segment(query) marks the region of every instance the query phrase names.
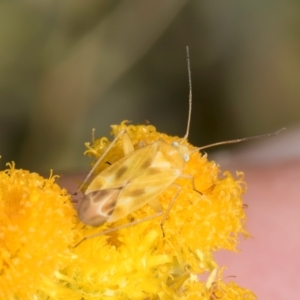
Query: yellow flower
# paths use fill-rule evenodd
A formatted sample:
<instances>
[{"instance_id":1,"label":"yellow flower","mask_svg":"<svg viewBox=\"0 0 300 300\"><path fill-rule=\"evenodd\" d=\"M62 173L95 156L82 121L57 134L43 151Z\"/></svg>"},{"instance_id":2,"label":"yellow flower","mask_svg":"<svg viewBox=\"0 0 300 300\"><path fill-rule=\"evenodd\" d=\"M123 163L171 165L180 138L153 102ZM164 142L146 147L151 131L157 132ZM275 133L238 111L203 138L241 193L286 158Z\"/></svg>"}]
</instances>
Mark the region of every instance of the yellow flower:
<instances>
[{"instance_id":1,"label":"yellow flower","mask_svg":"<svg viewBox=\"0 0 300 300\"><path fill-rule=\"evenodd\" d=\"M190 160L186 164L184 173L193 178L197 191L195 191L190 178L179 178L176 182L180 187L180 192L173 205L164 226L164 237L160 225L161 218L157 218L118 230L83 241L79 246L74 249L77 259L61 272L61 296L55 299L212 299L219 295L219 291L224 291L223 299L227 299L224 295L246 295L250 299L256 299L250 291L241 288L234 284L229 286L221 283L220 277L217 281L201 282L196 279L198 274L215 274L218 266L213 257L213 253L220 249L235 250L238 242L238 234L248 235L244 227L245 217L241 195L244 191L243 174L239 173L237 180L228 172L220 175L219 167L213 162L208 161L206 155L201 155L196 151L191 154ZM153 126L134 125L128 125L124 122L119 125L112 126L114 137L122 130L126 129L136 149L143 147L160 139L168 143L179 140L179 137L172 137L157 132ZM142 219L155 213L150 206L146 205L121 220L96 227L86 226L81 223L77 224L79 242L81 238ZM96 170L94 176L124 156L122 142L118 141L111 149ZM93 145L87 144L88 149L85 154L93 156L96 161L110 144L108 138L102 138L94 141ZM178 190L171 186L158 197L165 211ZM191 152L196 148L185 142Z\"/></svg>"},{"instance_id":2,"label":"yellow flower","mask_svg":"<svg viewBox=\"0 0 300 300\"><path fill-rule=\"evenodd\" d=\"M161 216L121 229L117 227L151 216L156 212L147 204L118 221L95 227L87 226L78 221L70 196L55 184L55 178L44 179L37 174L22 170L16 170L13 164L8 170L0 172L0 299L17 300L21 299L48 300L71 299L78 300L107 299L111 300L170 299L186 300L199 299L257 299L251 291L240 287L233 282L225 283L222 279L222 270L214 259L214 252L224 248L235 252L239 234L248 235L244 227L246 218L243 208L242 196L245 186L242 173L237 174L237 179L228 172L221 174L218 165L207 160L206 155L202 155L191 145L184 141L191 154L183 172L185 176L178 178L175 182L181 189L171 186L159 195L158 199L162 205L164 212L168 209L170 202L175 199L162 230L160 225ZM136 150L160 139L168 144L181 139L156 132L155 128L149 125L129 126L124 122L119 125L112 126L114 137L122 130L127 130ZM124 156L122 140L116 142L96 169L94 176ZM88 147L86 154L97 160L110 144L108 138L101 138ZM101 235L85 240L76 246L83 238L97 233ZM208 279L204 281L198 279L198 274L205 275ZM117 228L107 234L101 234L104 230Z\"/></svg>"},{"instance_id":3,"label":"yellow flower","mask_svg":"<svg viewBox=\"0 0 300 300\"><path fill-rule=\"evenodd\" d=\"M17 170L12 163L7 170L0 172L0 299L23 299L33 299L33 295L39 290L46 288L45 280L54 278L55 273L69 262L71 255L68 247L73 243L74 211L68 195L54 182L55 178L51 176L48 180L35 173L30 173L24 170Z\"/></svg>"}]
</instances>

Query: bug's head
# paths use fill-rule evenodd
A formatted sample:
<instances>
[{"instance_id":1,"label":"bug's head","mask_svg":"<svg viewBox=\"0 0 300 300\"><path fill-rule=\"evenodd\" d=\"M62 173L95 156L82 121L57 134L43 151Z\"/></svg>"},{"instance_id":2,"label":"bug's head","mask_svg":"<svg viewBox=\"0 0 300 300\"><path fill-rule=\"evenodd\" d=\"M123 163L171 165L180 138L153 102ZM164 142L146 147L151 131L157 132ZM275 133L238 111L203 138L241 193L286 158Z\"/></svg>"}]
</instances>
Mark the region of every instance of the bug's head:
<instances>
[{"instance_id":1,"label":"bug's head","mask_svg":"<svg viewBox=\"0 0 300 300\"><path fill-rule=\"evenodd\" d=\"M184 161L187 162L189 160L190 154L189 150L187 146L182 144L175 141L175 142L172 143L173 146L177 148L178 151L181 155Z\"/></svg>"}]
</instances>

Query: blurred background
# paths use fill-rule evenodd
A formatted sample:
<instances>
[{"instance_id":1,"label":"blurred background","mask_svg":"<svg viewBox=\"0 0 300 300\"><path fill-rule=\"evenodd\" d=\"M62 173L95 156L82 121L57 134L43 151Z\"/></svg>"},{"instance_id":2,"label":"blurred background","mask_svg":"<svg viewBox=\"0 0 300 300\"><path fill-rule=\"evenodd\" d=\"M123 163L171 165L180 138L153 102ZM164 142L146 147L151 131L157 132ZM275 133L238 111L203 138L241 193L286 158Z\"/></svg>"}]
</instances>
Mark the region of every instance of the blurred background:
<instances>
[{"instance_id":1,"label":"blurred background","mask_svg":"<svg viewBox=\"0 0 300 300\"><path fill-rule=\"evenodd\" d=\"M91 141L91 128L96 127L96 137L110 134L110 125L128 119L135 123L143 123L146 119L160 131L173 135L184 136L188 111L188 81L185 46L189 45L190 49L193 91L193 105L191 129L189 140L192 144L199 146L223 140L255 135L274 131L285 126L296 133L300 119L300 41L300 4L295 1L228 0L224 1L205 0L201 1L141 1L135 0L121 1L103 0L77 1L24 0L24 1L0 1L0 141L1 167L13 159L19 168L48 173L51 167L56 173L89 169L89 159L83 156L84 142ZM285 144L284 152L296 148ZM235 147L248 147L243 144Z\"/></svg>"}]
</instances>

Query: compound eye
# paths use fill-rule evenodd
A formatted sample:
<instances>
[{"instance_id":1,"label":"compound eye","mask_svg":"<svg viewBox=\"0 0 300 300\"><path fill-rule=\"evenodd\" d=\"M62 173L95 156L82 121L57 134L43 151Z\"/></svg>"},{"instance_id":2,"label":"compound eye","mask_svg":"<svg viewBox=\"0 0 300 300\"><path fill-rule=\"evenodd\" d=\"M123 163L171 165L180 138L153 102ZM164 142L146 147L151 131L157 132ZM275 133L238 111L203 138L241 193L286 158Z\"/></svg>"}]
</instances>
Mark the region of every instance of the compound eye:
<instances>
[{"instance_id":1,"label":"compound eye","mask_svg":"<svg viewBox=\"0 0 300 300\"><path fill-rule=\"evenodd\" d=\"M177 143L176 141L172 143L173 146L178 148L179 146L178 141Z\"/></svg>"},{"instance_id":2,"label":"compound eye","mask_svg":"<svg viewBox=\"0 0 300 300\"><path fill-rule=\"evenodd\" d=\"M185 154L183 156L184 161L187 161L185 162L189 161L189 155Z\"/></svg>"}]
</instances>

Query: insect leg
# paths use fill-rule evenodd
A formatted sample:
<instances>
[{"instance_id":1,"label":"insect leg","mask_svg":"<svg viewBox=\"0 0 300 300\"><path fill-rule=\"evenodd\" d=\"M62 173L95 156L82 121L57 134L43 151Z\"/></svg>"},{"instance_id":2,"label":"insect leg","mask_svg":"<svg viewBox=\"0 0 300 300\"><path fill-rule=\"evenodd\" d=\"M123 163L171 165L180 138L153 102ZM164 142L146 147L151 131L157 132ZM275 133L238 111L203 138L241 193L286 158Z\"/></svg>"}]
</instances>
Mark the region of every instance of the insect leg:
<instances>
[{"instance_id":1,"label":"insect leg","mask_svg":"<svg viewBox=\"0 0 300 300\"><path fill-rule=\"evenodd\" d=\"M180 176L181 178L185 178L191 180L193 190L197 192L201 195L203 194L198 190L197 190L195 185L194 178L192 175L186 174L181 174Z\"/></svg>"},{"instance_id":2,"label":"insect leg","mask_svg":"<svg viewBox=\"0 0 300 300\"><path fill-rule=\"evenodd\" d=\"M91 235L85 237L77 243L74 247L75 248L81 244L84 241L91 238L98 236L105 235L112 232L129 227L130 227L143 222L148 221L157 217L161 216L162 212L159 212L155 214L154 215L146 217L142 219L138 220L113 228L107 230Z\"/></svg>"},{"instance_id":3,"label":"insect leg","mask_svg":"<svg viewBox=\"0 0 300 300\"><path fill-rule=\"evenodd\" d=\"M181 186L177 184L173 183L172 187L173 186L177 188L177 191L173 198L170 202L168 207L164 214L163 218L162 218L160 226L161 226L163 234L164 237L165 235L164 231L163 226L171 210L173 205L174 205L175 201L179 194L181 190ZM197 192L201 195L202 195L202 193L196 189L193 176L186 174L181 174L180 176L181 178L185 178L190 179L192 184L193 190Z\"/></svg>"},{"instance_id":4,"label":"insect leg","mask_svg":"<svg viewBox=\"0 0 300 300\"><path fill-rule=\"evenodd\" d=\"M163 236L165 236L164 229L163 227L166 220L174 203L175 203L175 201L179 194L181 190L181 186L177 184L174 183L171 185L177 188L177 191L173 198L170 202L168 207L164 214L160 224L163 234Z\"/></svg>"},{"instance_id":5,"label":"insect leg","mask_svg":"<svg viewBox=\"0 0 300 300\"><path fill-rule=\"evenodd\" d=\"M123 149L124 155L125 156L132 152L134 152L134 146L127 131L125 129L125 131L122 136Z\"/></svg>"}]
</instances>

